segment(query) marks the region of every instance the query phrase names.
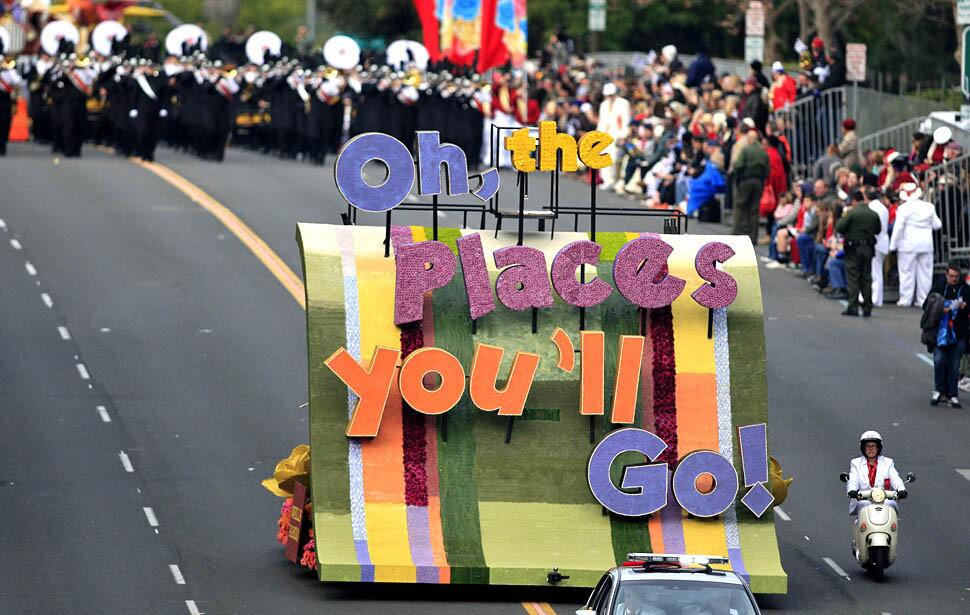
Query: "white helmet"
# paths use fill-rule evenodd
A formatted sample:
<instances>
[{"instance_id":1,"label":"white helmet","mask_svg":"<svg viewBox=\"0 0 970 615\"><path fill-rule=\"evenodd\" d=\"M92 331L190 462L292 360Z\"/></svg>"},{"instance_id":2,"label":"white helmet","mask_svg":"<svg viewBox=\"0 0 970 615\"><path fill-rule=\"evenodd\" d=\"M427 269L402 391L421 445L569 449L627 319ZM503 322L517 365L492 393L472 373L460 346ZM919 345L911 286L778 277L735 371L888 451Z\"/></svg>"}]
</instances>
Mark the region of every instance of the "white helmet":
<instances>
[{"instance_id":1,"label":"white helmet","mask_svg":"<svg viewBox=\"0 0 970 615\"><path fill-rule=\"evenodd\" d=\"M878 452L881 453L883 444L881 435L877 431L869 430L861 434L860 439L860 449L865 455L865 444L868 442L876 442L877 444Z\"/></svg>"}]
</instances>

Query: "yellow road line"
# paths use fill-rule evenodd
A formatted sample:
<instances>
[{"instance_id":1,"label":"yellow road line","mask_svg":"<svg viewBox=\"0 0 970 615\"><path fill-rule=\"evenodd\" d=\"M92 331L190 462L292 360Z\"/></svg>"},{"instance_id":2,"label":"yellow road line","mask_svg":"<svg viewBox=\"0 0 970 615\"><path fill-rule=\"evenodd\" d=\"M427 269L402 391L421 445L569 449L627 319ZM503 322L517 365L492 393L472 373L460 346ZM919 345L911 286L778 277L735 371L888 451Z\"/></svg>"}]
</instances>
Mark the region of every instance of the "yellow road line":
<instances>
[{"instance_id":1,"label":"yellow road line","mask_svg":"<svg viewBox=\"0 0 970 615\"><path fill-rule=\"evenodd\" d=\"M153 162L146 162L136 158L128 158L131 162L151 172L186 195L190 200L207 210L229 230L254 254L305 310L305 293L303 284L299 278L267 244L234 213L194 184L166 166ZM529 615L557 615L549 603L523 602L522 606Z\"/></svg>"},{"instance_id":2,"label":"yellow road line","mask_svg":"<svg viewBox=\"0 0 970 615\"><path fill-rule=\"evenodd\" d=\"M305 291L302 281L268 245L234 213L197 186L166 166L153 162L147 162L134 158L129 158L131 162L149 171L179 190L191 200L205 209L217 219L231 232L255 255L293 297L301 307L305 309Z\"/></svg>"}]
</instances>

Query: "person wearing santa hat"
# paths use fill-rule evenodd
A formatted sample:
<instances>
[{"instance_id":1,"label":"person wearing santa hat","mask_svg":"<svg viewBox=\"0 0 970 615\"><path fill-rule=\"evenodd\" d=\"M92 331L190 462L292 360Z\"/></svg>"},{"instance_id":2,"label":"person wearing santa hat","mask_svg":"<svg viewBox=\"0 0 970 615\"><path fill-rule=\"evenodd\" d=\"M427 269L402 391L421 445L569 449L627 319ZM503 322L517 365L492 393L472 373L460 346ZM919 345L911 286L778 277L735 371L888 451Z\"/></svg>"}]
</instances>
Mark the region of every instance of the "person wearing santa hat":
<instances>
[{"instance_id":1,"label":"person wearing santa hat","mask_svg":"<svg viewBox=\"0 0 970 615\"><path fill-rule=\"evenodd\" d=\"M880 172L878 180L878 187L883 192L891 191L898 192L903 184L917 182L908 169L906 159L898 152L894 150L888 150L885 160L886 164Z\"/></svg>"},{"instance_id":2,"label":"person wearing santa hat","mask_svg":"<svg viewBox=\"0 0 970 615\"><path fill-rule=\"evenodd\" d=\"M915 305L922 306L931 288L933 267L933 232L941 228L942 224L933 204L922 199L923 192L916 183L907 182L901 185L899 191L901 203L897 211L893 230L888 250L897 252L900 284L898 307L911 307L915 298Z\"/></svg>"}]
</instances>

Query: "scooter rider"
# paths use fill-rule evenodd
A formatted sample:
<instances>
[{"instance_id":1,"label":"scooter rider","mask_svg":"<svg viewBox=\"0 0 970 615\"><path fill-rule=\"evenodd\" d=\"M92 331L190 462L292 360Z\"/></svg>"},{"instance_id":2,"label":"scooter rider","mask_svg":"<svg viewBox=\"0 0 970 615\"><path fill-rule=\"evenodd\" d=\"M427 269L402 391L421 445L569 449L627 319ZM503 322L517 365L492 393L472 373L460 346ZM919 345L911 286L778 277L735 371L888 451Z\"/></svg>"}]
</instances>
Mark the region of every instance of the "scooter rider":
<instances>
[{"instance_id":1,"label":"scooter rider","mask_svg":"<svg viewBox=\"0 0 970 615\"><path fill-rule=\"evenodd\" d=\"M850 515L855 515L861 506L865 506L870 503L855 499L859 492L876 488L897 491L897 499L903 499L907 497L906 487L904 482L895 468L893 460L881 454L883 446L881 436L877 431L870 430L863 433L860 437L860 449L863 455L850 461L849 479L846 484L847 494L850 499ZM896 508L896 502L889 500L887 504Z\"/></svg>"}]
</instances>

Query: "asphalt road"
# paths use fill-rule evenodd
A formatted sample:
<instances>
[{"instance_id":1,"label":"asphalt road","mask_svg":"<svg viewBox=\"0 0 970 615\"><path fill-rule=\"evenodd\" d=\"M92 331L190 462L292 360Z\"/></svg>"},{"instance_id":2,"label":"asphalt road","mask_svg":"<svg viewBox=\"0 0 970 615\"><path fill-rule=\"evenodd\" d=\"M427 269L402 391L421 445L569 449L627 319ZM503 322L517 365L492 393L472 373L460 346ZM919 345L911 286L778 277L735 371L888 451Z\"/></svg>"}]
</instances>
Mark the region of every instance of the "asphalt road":
<instances>
[{"instance_id":1,"label":"asphalt road","mask_svg":"<svg viewBox=\"0 0 970 615\"><path fill-rule=\"evenodd\" d=\"M557 613L571 613L586 597L580 592L442 587L326 586L284 560L273 533L279 502L258 484L295 443L306 442L305 318L293 297L223 225L178 190L133 163L87 147L81 160L55 160L40 146L13 144L0 165L0 408L0 613L209 613L402 612L523 613L523 601L551 602ZM868 320L839 317L842 306L820 297L784 270L762 271L768 345L771 449L795 480L777 528L791 593L758 600L769 613L970 613L970 543L961 506L970 502L970 482L955 470L970 468L970 410L928 406L933 372L918 344L918 313L887 306ZM345 205L336 192L331 170L234 150L218 165L163 150L157 159L237 214L296 272L301 271L293 233L296 221L337 223ZM920 474L902 508L900 557L880 585L863 576L850 555L847 506L838 474L858 452L856 436L867 428L879 429L899 469ZM600 219L602 230L660 230L658 221L620 217ZM570 180L562 183L563 200L580 203L589 188ZM429 215L402 211L394 222L430 224ZM439 218L444 227L458 224L461 216L450 211ZM633 205L600 192L602 205ZM691 225L691 231L724 232L724 227ZM361 216L359 223L383 224L383 216ZM848 575L840 577L825 557Z\"/></svg>"}]
</instances>

